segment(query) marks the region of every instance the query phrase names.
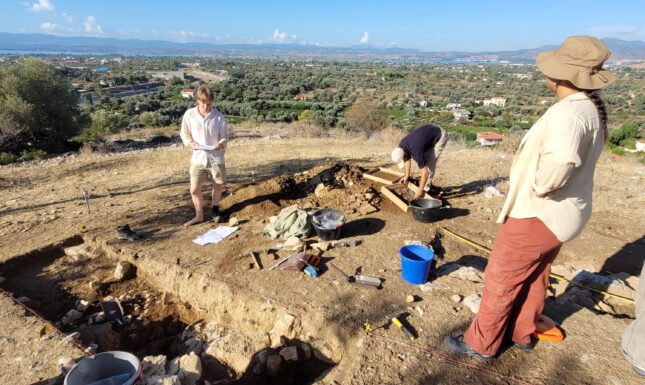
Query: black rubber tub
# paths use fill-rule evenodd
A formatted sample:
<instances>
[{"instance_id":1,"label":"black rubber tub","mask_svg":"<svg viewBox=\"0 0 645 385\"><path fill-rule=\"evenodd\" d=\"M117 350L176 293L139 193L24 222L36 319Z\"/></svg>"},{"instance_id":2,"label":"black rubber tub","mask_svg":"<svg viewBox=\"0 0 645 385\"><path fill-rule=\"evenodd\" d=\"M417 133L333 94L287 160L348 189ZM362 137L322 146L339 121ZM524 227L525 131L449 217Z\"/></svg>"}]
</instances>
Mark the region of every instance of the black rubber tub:
<instances>
[{"instance_id":1,"label":"black rubber tub","mask_svg":"<svg viewBox=\"0 0 645 385\"><path fill-rule=\"evenodd\" d=\"M312 217L312 224L319 238L324 241L340 239L343 225L345 224L346 216L342 211L331 208L325 208L315 212Z\"/></svg>"},{"instance_id":2,"label":"black rubber tub","mask_svg":"<svg viewBox=\"0 0 645 385\"><path fill-rule=\"evenodd\" d=\"M442 206L442 201L438 199L418 199L410 201L410 206L413 216L417 221L425 223L429 223L433 221L435 217L434 213Z\"/></svg>"}]
</instances>

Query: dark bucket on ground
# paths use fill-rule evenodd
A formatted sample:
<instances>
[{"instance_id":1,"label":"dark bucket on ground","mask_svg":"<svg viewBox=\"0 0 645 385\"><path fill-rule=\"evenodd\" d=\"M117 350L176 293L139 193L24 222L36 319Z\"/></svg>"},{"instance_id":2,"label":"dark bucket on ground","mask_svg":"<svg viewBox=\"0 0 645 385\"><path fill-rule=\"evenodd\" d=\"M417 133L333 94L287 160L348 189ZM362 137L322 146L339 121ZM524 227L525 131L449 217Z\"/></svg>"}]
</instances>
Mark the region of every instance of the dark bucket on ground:
<instances>
[{"instance_id":1,"label":"dark bucket on ground","mask_svg":"<svg viewBox=\"0 0 645 385\"><path fill-rule=\"evenodd\" d=\"M342 228L344 226L346 218L345 214L341 211L333 208L327 208L316 211L313 215L311 221L317 235L321 240L326 241L339 239L341 234Z\"/></svg>"},{"instance_id":2,"label":"dark bucket on ground","mask_svg":"<svg viewBox=\"0 0 645 385\"><path fill-rule=\"evenodd\" d=\"M425 223L430 223L435 219L435 215L436 209L442 206L442 202L440 199L436 199L418 199L410 201L410 206L412 213L413 217L418 221Z\"/></svg>"},{"instance_id":3,"label":"dark bucket on ground","mask_svg":"<svg viewBox=\"0 0 645 385\"><path fill-rule=\"evenodd\" d=\"M427 248L417 245L410 245L406 246L403 246L400 250L402 269L402 276L405 281L411 284L418 285L426 283L431 264L434 259L434 253Z\"/></svg>"},{"instance_id":4,"label":"dark bucket on ground","mask_svg":"<svg viewBox=\"0 0 645 385\"><path fill-rule=\"evenodd\" d=\"M132 385L141 377L141 367L139 359L135 356L129 353L120 351L110 351L97 354L83 359L65 376L64 385Z\"/></svg>"}]
</instances>

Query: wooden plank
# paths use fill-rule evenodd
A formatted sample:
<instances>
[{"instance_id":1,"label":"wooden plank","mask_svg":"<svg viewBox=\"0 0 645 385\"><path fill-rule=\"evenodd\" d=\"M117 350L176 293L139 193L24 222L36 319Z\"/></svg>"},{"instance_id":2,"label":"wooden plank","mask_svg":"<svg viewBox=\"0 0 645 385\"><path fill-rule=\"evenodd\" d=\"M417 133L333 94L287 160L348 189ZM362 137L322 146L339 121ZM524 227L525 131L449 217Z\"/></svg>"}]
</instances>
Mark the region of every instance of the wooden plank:
<instances>
[{"instance_id":1,"label":"wooden plank","mask_svg":"<svg viewBox=\"0 0 645 385\"><path fill-rule=\"evenodd\" d=\"M414 193L416 194L419 188L415 185L413 183L409 182L407 187ZM423 198L428 199L433 199L432 195L431 197L427 192L424 192L424 194Z\"/></svg>"},{"instance_id":2,"label":"wooden plank","mask_svg":"<svg viewBox=\"0 0 645 385\"><path fill-rule=\"evenodd\" d=\"M404 173L389 169L381 167L371 170L363 174L363 177L370 180L387 185L391 185L403 176L404 176ZM376 173L383 173L394 176L394 178L389 178L381 176L377 176Z\"/></svg>"},{"instance_id":3,"label":"wooden plank","mask_svg":"<svg viewBox=\"0 0 645 385\"><path fill-rule=\"evenodd\" d=\"M378 177L379 176L372 175L368 173L364 173L363 176L366 180L367 179L380 183L387 185L391 185L393 182L394 181L390 180Z\"/></svg>"},{"instance_id":4,"label":"wooden plank","mask_svg":"<svg viewBox=\"0 0 645 385\"><path fill-rule=\"evenodd\" d=\"M382 195L383 195L391 201L402 210L407 213L409 209L409 207L407 203L400 199L397 195L393 193L390 189L398 186L394 186L390 185L392 186L382 186L381 191Z\"/></svg>"},{"instance_id":5,"label":"wooden plank","mask_svg":"<svg viewBox=\"0 0 645 385\"><path fill-rule=\"evenodd\" d=\"M382 167L379 167L379 170L382 172L397 176L399 177L399 178L404 176L405 174L405 173L398 171Z\"/></svg>"}]
</instances>

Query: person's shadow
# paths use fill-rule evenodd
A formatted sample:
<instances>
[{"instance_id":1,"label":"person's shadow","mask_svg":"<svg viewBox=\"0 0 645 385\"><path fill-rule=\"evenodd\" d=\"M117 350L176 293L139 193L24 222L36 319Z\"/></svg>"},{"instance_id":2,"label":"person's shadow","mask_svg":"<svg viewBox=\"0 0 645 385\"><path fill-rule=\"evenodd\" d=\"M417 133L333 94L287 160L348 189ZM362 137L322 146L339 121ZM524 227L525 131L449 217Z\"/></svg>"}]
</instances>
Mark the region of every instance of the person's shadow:
<instances>
[{"instance_id":1,"label":"person's shadow","mask_svg":"<svg viewBox=\"0 0 645 385\"><path fill-rule=\"evenodd\" d=\"M630 243L626 244L617 252L605 260L605 261L599 272L601 275L612 275L620 273L626 273L630 275L638 277L640 275L645 259L645 236L641 236L640 238ZM568 290L586 290L570 283L564 293L557 296L555 301L551 300L547 301L545 308L545 314L560 324L581 309L584 306L578 306L558 300L567 295ZM596 312L601 312L595 309L599 303L603 301L603 295L599 293L593 292L591 298L585 297L587 299L584 307ZM593 288L601 291L608 292L612 279L594 281ZM587 272L582 272L572 279L574 281L583 280L585 274L590 274ZM623 283L629 287L628 282Z\"/></svg>"}]
</instances>

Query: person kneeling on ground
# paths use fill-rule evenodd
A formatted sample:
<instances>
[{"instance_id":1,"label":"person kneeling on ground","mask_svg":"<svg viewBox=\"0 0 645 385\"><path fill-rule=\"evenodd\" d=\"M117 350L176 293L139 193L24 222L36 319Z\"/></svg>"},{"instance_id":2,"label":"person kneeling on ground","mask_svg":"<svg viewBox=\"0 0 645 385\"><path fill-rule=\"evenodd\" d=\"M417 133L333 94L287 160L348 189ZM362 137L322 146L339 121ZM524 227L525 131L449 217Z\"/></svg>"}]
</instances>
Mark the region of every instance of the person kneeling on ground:
<instances>
[{"instance_id":1,"label":"person kneeling on ground","mask_svg":"<svg viewBox=\"0 0 645 385\"><path fill-rule=\"evenodd\" d=\"M226 181L225 152L228 140L228 130L224 115L212 106L214 98L212 91L208 87L200 86L195 92L197 106L186 111L182 120L180 135L185 146L192 148L192 154L190 162L190 191L195 210L195 217L184 224L186 226L204 222L204 216L202 186L209 181L213 182L212 193L212 201L211 214L212 220L216 223L224 219L219 209L219 204Z\"/></svg>"},{"instance_id":2,"label":"person kneeling on ground","mask_svg":"<svg viewBox=\"0 0 645 385\"><path fill-rule=\"evenodd\" d=\"M398 180L399 183L407 185L410 176L411 168L411 159L415 160L421 172L421 179L419 185L419 189L413 199L418 199L424 196L424 192L429 192L432 185L432 181L435 174L438 159L446 145L448 138L447 134L443 128L430 124L415 129L403 138L398 147L392 151L392 161L405 170L405 175Z\"/></svg>"},{"instance_id":3,"label":"person kneeling on ground","mask_svg":"<svg viewBox=\"0 0 645 385\"><path fill-rule=\"evenodd\" d=\"M446 336L443 343L448 350L463 357L490 361L497 354L504 339L526 352L533 348L532 334L536 331L536 321L543 311L551 266L563 243L570 241L579 235L591 216L593 180L596 165L608 137L606 109L597 91L615 81L616 77L601 67L611 54L602 41L590 36L574 36L568 38L557 50L538 53L537 68L545 75L547 88L554 93L557 100L524 136L511 166L508 193L501 213L497 221L501 223L484 276L484 286L480 308L469 328L462 336Z\"/></svg>"}]
</instances>

